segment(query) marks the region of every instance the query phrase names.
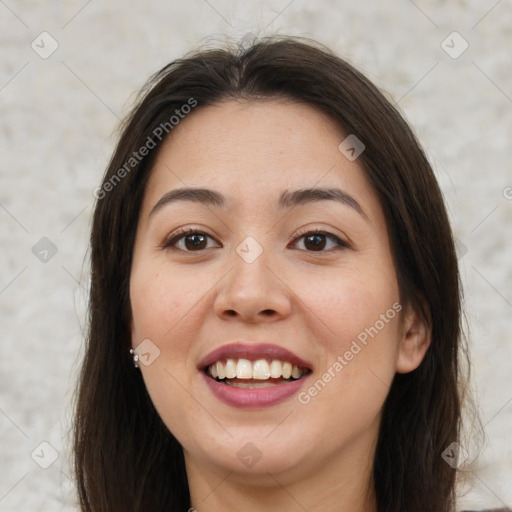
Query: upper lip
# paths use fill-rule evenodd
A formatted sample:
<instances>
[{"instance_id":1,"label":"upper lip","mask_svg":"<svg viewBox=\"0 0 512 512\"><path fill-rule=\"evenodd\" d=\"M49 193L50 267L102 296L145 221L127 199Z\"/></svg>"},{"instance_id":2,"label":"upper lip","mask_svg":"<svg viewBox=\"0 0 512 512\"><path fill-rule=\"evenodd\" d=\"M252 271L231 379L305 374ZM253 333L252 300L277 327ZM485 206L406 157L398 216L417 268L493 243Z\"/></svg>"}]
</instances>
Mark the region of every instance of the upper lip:
<instances>
[{"instance_id":1,"label":"upper lip","mask_svg":"<svg viewBox=\"0 0 512 512\"><path fill-rule=\"evenodd\" d=\"M300 367L312 370L312 365L289 350L274 344L263 343L253 344L242 342L234 342L222 346L214 350L205 356L198 364L198 368L202 370L214 363L221 360L228 359L239 359L243 358L251 361L255 361L259 359L279 360L291 363Z\"/></svg>"}]
</instances>

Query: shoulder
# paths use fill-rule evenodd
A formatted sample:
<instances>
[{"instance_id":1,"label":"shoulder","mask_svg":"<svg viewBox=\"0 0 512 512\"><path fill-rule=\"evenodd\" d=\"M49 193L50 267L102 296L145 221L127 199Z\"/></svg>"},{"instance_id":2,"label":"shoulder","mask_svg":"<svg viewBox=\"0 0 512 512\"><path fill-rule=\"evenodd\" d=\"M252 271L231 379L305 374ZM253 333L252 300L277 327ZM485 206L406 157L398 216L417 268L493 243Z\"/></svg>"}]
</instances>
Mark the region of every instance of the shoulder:
<instances>
[{"instance_id":1,"label":"shoulder","mask_svg":"<svg viewBox=\"0 0 512 512\"><path fill-rule=\"evenodd\" d=\"M512 509L508 508L502 508L498 509L489 509L478 511L469 511L471 510L461 511L464 512L512 512Z\"/></svg>"}]
</instances>

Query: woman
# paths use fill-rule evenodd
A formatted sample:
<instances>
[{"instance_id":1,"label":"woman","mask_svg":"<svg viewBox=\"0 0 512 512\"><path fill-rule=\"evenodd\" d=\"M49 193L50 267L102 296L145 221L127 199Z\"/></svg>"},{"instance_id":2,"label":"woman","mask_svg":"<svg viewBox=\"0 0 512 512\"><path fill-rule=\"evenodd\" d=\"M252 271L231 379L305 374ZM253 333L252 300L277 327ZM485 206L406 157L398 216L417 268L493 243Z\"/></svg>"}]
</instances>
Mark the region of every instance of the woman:
<instances>
[{"instance_id":1,"label":"woman","mask_svg":"<svg viewBox=\"0 0 512 512\"><path fill-rule=\"evenodd\" d=\"M464 463L459 438L463 386L460 368L460 290L454 243L442 197L430 165L407 124L377 88L351 66L317 43L277 36L256 42L249 48L216 49L191 54L168 65L152 78L126 123L101 187L94 192L98 200L92 228L92 273L89 335L78 395L75 434L75 466L82 510L95 511L342 510L373 512L454 511L456 470Z\"/></svg>"}]
</instances>

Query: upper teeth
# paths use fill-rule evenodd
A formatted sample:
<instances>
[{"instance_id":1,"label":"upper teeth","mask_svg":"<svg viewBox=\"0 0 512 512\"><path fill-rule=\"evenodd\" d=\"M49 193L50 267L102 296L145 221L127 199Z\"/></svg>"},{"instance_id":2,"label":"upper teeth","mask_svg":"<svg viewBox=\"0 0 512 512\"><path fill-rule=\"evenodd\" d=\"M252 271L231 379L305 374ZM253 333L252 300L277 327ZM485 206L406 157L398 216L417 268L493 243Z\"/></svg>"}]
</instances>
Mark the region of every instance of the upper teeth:
<instances>
[{"instance_id":1,"label":"upper teeth","mask_svg":"<svg viewBox=\"0 0 512 512\"><path fill-rule=\"evenodd\" d=\"M271 378L282 378L287 379L291 378L298 379L308 371L300 367L289 362L284 362L277 360L272 360L270 364L267 360L263 359L257 360L253 362L247 359L227 359L225 364L221 361L211 364L208 368L208 372L212 377L222 379L231 379L235 378L242 379L252 379L265 380Z\"/></svg>"}]
</instances>

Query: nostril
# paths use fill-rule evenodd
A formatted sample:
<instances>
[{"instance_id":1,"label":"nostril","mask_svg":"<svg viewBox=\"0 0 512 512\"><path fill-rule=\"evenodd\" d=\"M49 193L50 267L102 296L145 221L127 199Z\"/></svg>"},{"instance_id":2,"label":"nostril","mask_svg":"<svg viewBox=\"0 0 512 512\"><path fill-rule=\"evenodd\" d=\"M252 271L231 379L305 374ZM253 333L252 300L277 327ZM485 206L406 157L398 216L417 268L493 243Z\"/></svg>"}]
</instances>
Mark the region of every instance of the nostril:
<instances>
[{"instance_id":1,"label":"nostril","mask_svg":"<svg viewBox=\"0 0 512 512\"><path fill-rule=\"evenodd\" d=\"M262 311L262 314L266 316L271 316L276 313L275 312L275 311L271 309L267 309Z\"/></svg>"}]
</instances>

